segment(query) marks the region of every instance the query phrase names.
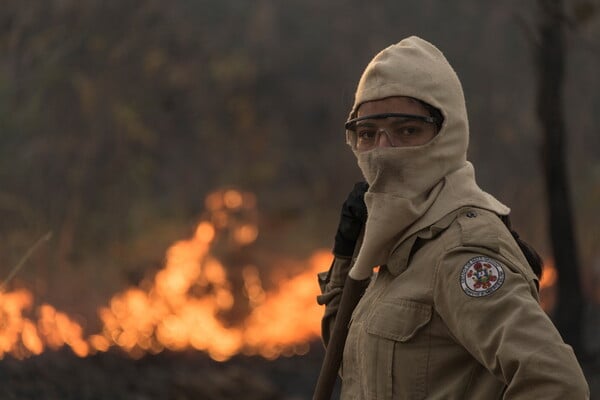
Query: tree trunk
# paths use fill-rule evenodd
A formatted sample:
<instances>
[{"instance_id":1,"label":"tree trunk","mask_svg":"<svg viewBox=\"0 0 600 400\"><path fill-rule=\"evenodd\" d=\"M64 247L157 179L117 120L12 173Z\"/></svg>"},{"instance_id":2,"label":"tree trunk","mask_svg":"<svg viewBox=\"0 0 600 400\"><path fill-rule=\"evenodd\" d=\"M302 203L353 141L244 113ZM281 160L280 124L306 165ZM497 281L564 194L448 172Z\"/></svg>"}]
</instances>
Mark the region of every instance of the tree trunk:
<instances>
[{"instance_id":1,"label":"tree trunk","mask_svg":"<svg viewBox=\"0 0 600 400\"><path fill-rule=\"evenodd\" d=\"M575 241L567 174L565 133L565 126L563 112L563 86L565 66L565 40L564 33L565 17L563 0L538 0L540 10L539 27L540 41L536 55L538 84L537 95L537 112L543 131L542 161L544 168L552 249L558 274L558 300L553 316L555 322L565 341L571 345L578 356L582 357L582 327L583 297L580 289L579 264Z\"/></svg>"}]
</instances>

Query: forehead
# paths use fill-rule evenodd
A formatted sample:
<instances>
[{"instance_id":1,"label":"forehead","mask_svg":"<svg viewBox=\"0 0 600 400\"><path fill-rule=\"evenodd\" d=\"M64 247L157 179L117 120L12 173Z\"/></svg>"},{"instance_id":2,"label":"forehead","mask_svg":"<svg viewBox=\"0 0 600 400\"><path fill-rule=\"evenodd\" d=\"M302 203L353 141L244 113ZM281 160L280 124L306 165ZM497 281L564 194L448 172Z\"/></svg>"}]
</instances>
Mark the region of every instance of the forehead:
<instances>
[{"instance_id":1,"label":"forehead","mask_svg":"<svg viewBox=\"0 0 600 400\"><path fill-rule=\"evenodd\" d=\"M396 96L398 97L392 97L366 102L359 106L357 114L358 117L369 115L385 113L400 113L422 115L429 115L427 109L418 101L412 98Z\"/></svg>"}]
</instances>

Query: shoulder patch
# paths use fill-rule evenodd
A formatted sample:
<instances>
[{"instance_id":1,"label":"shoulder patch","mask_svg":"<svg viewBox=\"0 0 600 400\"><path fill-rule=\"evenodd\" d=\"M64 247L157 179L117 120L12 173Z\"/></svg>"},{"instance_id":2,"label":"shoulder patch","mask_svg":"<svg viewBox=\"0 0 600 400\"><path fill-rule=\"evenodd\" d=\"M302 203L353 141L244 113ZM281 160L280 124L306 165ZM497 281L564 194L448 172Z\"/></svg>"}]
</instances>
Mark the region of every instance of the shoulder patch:
<instances>
[{"instance_id":1,"label":"shoulder patch","mask_svg":"<svg viewBox=\"0 0 600 400\"><path fill-rule=\"evenodd\" d=\"M497 260L484 256L479 256L471 259L463 266L460 276L460 284L463 290L468 296L475 297L483 297L491 294L501 287L505 278L505 273L502 264Z\"/></svg>"}]
</instances>

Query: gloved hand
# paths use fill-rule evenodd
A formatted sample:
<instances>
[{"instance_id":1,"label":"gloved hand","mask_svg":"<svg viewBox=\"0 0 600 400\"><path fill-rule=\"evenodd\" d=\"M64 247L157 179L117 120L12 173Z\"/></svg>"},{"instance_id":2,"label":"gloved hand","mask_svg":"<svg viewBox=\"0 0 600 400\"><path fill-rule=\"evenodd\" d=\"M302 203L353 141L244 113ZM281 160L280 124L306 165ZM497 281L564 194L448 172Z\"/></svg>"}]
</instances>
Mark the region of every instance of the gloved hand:
<instances>
[{"instance_id":1,"label":"gloved hand","mask_svg":"<svg viewBox=\"0 0 600 400\"><path fill-rule=\"evenodd\" d=\"M367 209L364 200L364 195L370 186L365 182L357 182L342 206L340 221L337 232L335 236L335 240L333 252L336 256L347 257L352 257L357 240L364 225L367 219Z\"/></svg>"}]
</instances>

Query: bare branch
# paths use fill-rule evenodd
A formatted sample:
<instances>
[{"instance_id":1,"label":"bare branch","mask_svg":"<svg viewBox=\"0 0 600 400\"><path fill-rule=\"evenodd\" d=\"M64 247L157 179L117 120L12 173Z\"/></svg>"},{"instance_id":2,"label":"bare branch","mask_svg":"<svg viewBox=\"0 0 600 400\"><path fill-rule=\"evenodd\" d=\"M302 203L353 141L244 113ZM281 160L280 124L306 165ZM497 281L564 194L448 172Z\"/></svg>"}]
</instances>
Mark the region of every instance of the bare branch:
<instances>
[{"instance_id":1,"label":"bare branch","mask_svg":"<svg viewBox=\"0 0 600 400\"><path fill-rule=\"evenodd\" d=\"M52 232L49 232L39 239L32 245L21 259L11 271L0 285L0 293L3 293L5 291L8 284L17 273L24 265L26 262L38 248L52 237Z\"/></svg>"}]
</instances>

